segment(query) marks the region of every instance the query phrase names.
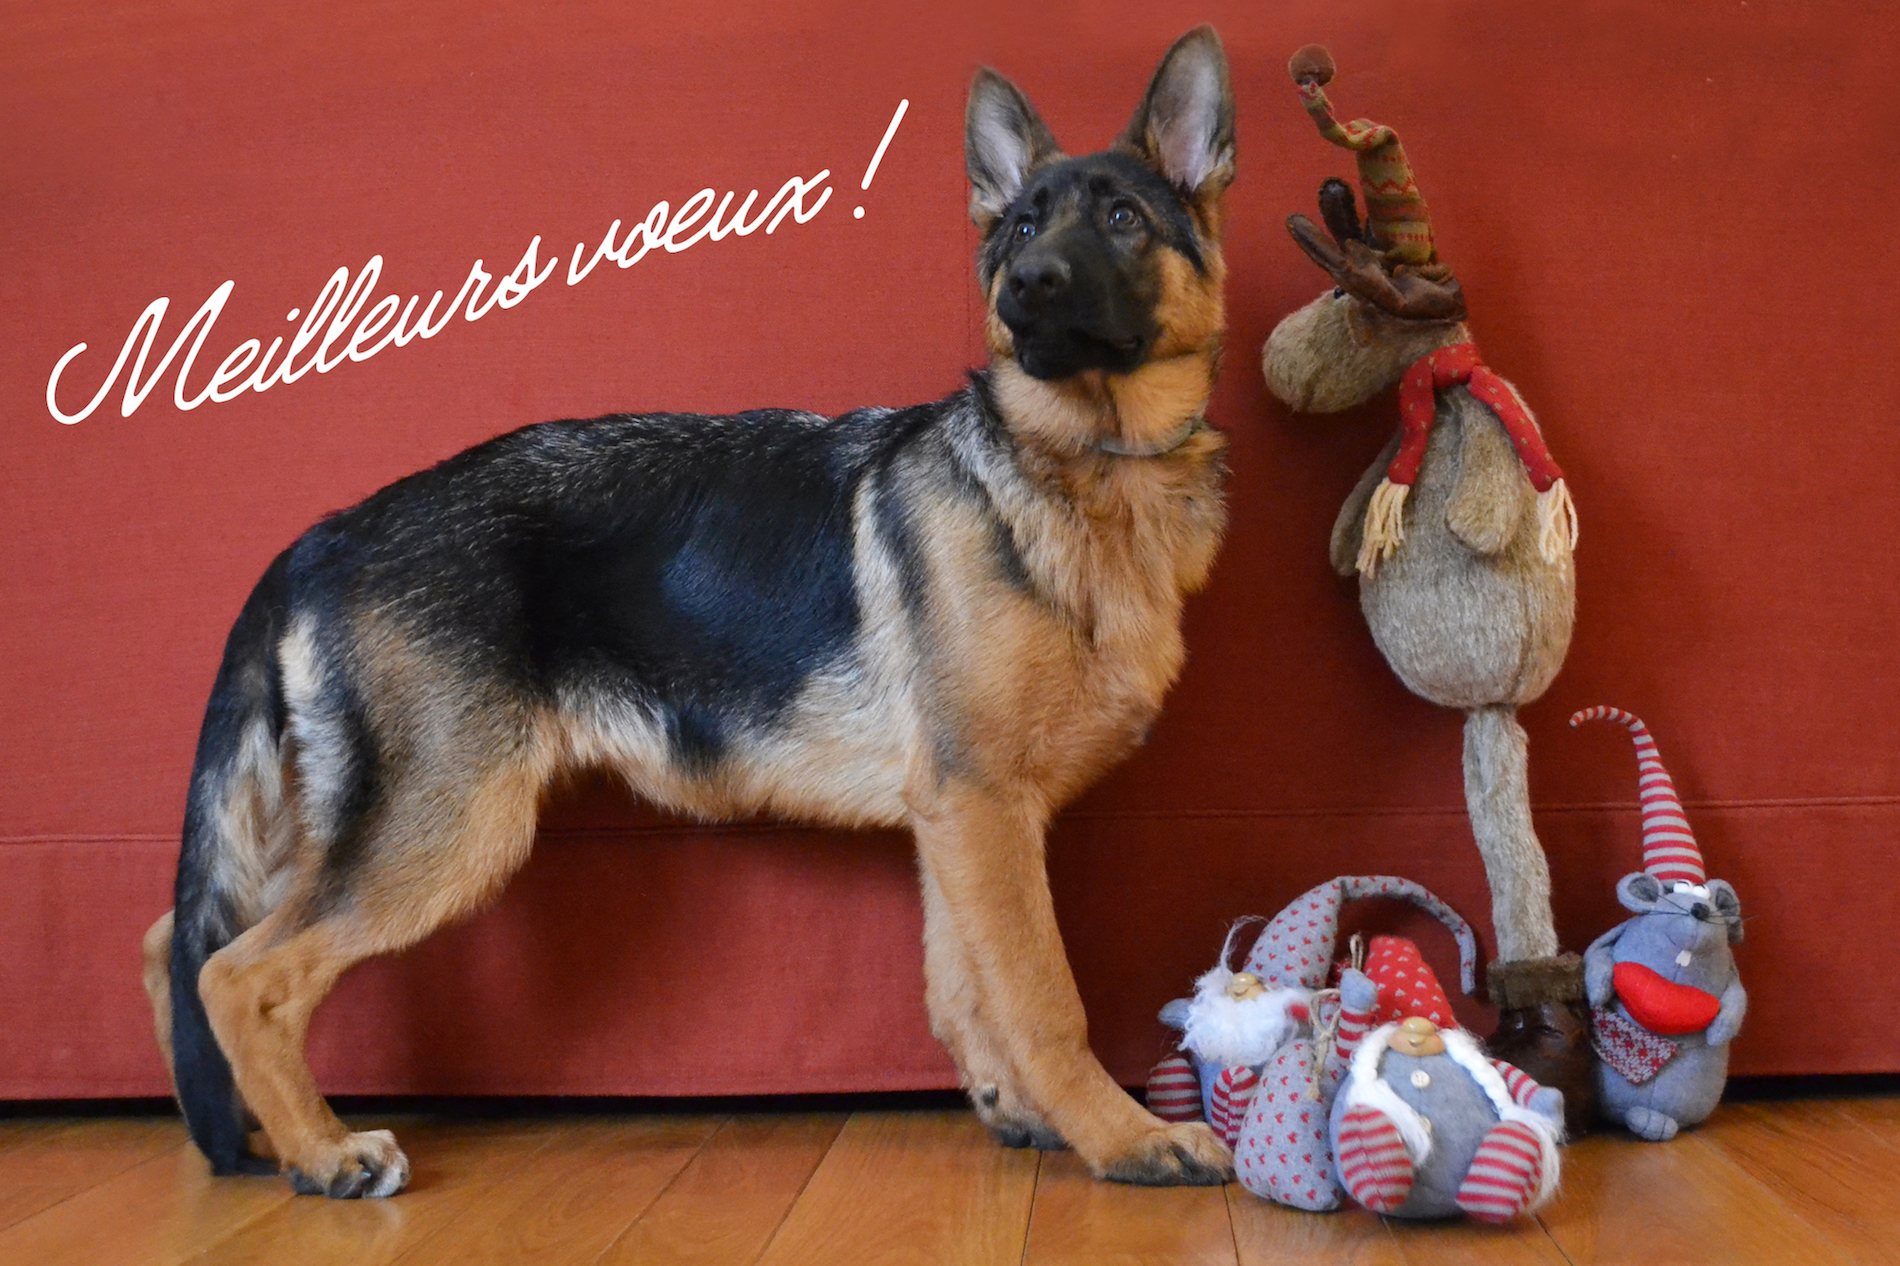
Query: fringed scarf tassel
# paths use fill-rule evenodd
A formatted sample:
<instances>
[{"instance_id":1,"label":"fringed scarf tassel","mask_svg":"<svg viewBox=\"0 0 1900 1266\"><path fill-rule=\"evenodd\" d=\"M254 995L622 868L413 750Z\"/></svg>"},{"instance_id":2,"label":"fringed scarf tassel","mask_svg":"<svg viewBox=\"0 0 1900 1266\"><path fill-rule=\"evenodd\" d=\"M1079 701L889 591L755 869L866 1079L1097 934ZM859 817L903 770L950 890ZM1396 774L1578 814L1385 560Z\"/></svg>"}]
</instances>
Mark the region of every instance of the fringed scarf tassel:
<instances>
[{"instance_id":1,"label":"fringed scarf tassel","mask_svg":"<svg viewBox=\"0 0 1900 1266\"><path fill-rule=\"evenodd\" d=\"M1575 550L1579 536L1577 511L1564 479L1558 478L1544 491L1537 494L1538 540L1539 552L1544 561L1553 563Z\"/></svg>"},{"instance_id":2,"label":"fringed scarf tassel","mask_svg":"<svg viewBox=\"0 0 1900 1266\"><path fill-rule=\"evenodd\" d=\"M1395 554L1403 540L1403 511L1410 489L1409 484L1395 482L1388 478L1382 480L1369 502L1362 530L1362 541L1356 565L1361 575L1369 580L1375 576L1379 563Z\"/></svg>"}]
</instances>

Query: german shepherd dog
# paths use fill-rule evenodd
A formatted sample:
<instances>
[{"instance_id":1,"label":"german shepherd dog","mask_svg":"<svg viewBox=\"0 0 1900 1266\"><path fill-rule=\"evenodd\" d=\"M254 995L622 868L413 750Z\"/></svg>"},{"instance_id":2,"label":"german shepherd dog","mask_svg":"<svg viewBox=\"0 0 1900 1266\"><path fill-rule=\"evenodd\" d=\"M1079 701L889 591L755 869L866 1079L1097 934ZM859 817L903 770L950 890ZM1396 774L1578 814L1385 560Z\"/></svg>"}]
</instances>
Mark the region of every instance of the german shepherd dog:
<instances>
[{"instance_id":1,"label":"german shepherd dog","mask_svg":"<svg viewBox=\"0 0 1900 1266\"><path fill-rule=\"evenodd\" d=\"M1220 197L1234 175L1232 90L1219 38L1204 26L1171 47L1125 134L1104 152L1069 159L1019 89L988 69L973 81L965 139L992 365L945 400L836 418L770 409L724 417L650 413L530 425L474 447L317 523L270 564L233 625L205 714L188 797L174 907L146 935L145 981L189 1133L218 1174L284 1171L297 1192L382 1197L403 1188L410 1165L389 1131L349 1132L320 1097L303 1054L310 1015L348 966L410 945L494 897L528 855L544 790L565 771L606 767L656 804L710 818L766 813L840 825L909 826L920 856L929 1015L983 1121L1006 1144L1073 1147L1098 1176L1140 1183L1220 1183L1231 1155L1205 1125L1164 1125L1115 1084L1093 1055L1044 873L1044 831L1054 811L1141 740L1183 662L1182 599L1205 582L1224 527L1224 438L1203 423L1224 325ZM274 1161L252 1151L248 1118L261 1127Z\"/></svg>"}]
</instances>

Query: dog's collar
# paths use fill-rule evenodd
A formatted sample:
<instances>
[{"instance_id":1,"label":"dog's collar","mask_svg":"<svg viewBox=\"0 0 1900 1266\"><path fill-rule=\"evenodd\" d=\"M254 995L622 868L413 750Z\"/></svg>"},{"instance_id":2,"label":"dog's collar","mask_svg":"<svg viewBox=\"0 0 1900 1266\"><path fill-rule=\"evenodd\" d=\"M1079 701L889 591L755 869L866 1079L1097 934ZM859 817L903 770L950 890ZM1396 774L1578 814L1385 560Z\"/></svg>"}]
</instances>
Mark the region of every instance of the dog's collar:
<instances>
[{"instance_id":1,"label":"dog's collar","mask_svg":"<svg viewBox=\"0 0 1900 1266\"><path fill-rule=\"evenodd\" d=\"M1111 455L1140 458L1159 457L1173 452L1181 447L1206 426L1205 418L1197 413L1185 421L1154 447L1137 447L1126 445L1111 437L1099 439L1092 445L1097 451Z\"/></svg>"}]
</instances>

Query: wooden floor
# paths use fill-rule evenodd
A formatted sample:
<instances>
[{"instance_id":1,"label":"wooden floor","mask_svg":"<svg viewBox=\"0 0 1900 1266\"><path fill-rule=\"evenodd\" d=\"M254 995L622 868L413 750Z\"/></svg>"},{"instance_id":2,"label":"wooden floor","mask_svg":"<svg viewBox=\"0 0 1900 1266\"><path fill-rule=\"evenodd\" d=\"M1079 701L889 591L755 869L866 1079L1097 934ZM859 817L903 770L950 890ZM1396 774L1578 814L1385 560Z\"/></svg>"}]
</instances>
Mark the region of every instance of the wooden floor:
<instances>
[{"instance_id":1,"label":"wooden floor","mask_svg":"<svg viewBox=\"0 0 1900 1266\"><path fill-rule=\"evenodd\" d=\"M470 1266L480 1263L1024 1264L1204 1263L1249 1266L1297 1262L1730 1264L1900 1262L1900 1098L1726 1104L1705 1127L1658 1146L1617 1134L1594 1136L1566 1149L1564 1189L1541 1217L1504 1230L1385 1222L1358 1209L1320 1216L1271 1207L1241 1189L1138 1189L1092 1182L1072 1154L1011 1151L992 1145L968 1113L944 1111L795 1115L521 1118L411 1117L392 1121L415 1164L411 1188L395 1200L350 1202L294 1197L280 1179L211 1179L174 1118L0 1120L0 1263L230 1263Z\"/></svg>"}]
</instances>

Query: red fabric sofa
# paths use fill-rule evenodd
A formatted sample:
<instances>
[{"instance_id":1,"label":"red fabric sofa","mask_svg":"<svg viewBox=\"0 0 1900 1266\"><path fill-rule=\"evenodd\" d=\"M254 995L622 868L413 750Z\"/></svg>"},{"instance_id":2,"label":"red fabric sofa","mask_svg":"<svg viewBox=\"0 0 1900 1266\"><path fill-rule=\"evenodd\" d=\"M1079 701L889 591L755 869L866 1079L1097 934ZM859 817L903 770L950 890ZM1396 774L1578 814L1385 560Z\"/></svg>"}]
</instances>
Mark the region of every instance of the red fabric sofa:
<instances>
[{"instance_id":1,"label":"red fabric sofa","mask_svg":"<svg viewBox=\"0 0 1900 1266\"><path fill-rule=\"evenodd\" d=\"M1535 798L1567 944L1578 949L1619 917L1612 885L1640 863L1633 754L1618 732L1563 728L1574 707L1615 702L1651 722L1717 875L1735 883L1751 922L1740 956L1753 1003L1733 1064L1744 1075L1900 1069L1900 995L1863 960L1900 913L1890 858L1900 825L1893 556L1900 520L1891 456L1900 314L1887 281L1900 32L1856 5L1505 6L1287 3L922 10L818 3L687 6L342 3L294 10L225 1L72 5L26 0L0 59L5 439L0 526L0 1099L164 1093L137 973L139 934L166 906L197 718L230 620L266 561L312 520L415 468L521 422L623 409L898 404L948 393L981 355L961 152L963 91L981 62L1012 75L1071 147L1097 148L1119 131L1167 42L1207 16L1225 36L1240 98L1241 178L1229 197L1230 358L1210 416L1232 437L1231 534L1212 586L1189 610L1189 669L1147 747L1063 817L1049 848L1059 908L1102 1058L1132 1083L1162 1048L1154 1011L1208 964L1229 918L1267 912L1338 872L1410 875L1486 925L1484 886L1461 806L1459 719L1409 696L1383 665L1324 549L1335 508L1396 423L1390 397L1341 418L1289 417L1260 383L1256 353L1274 322L1325 284L1280 227L1346 159L1316 138L1283 72L1294 47L1324 40L1343 66L1333 100L1402 130L1488 357L1533 403L1581 506L1580 617L1568 668L1527 714ZM320 1013L313 1058L333 1092L696 1094L940 1087L953 1078L922 1017L918 905L901 836L661 820L595 781L551 804L537 856L495 909L402 957L359 968ZM453 292L477 257L502 276L535 234L560 271L514 306L263 393L178 409L175 364L128 418L119 387L85 420L61 425L45 404L52 367L81 340L55 401L69 415L90 399L145 305L170 297L159 352L221 282L236 283L188 385L196 393L241 338L286 335L332 271L383 256L381 293ZM832 200L812 220L564 279L575 245L703 188L770 191L828 168ZM900 98L911 104L869 190L859 182ZM1441 962L1442 934L1397 914Z\"/></svg>"}]
</instances>

